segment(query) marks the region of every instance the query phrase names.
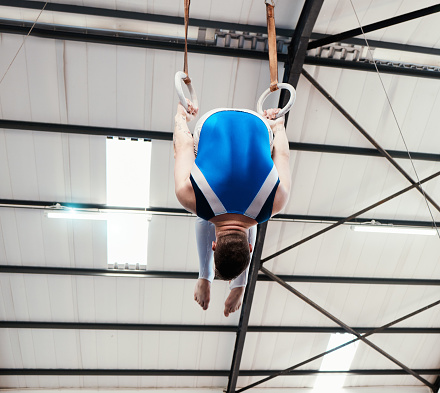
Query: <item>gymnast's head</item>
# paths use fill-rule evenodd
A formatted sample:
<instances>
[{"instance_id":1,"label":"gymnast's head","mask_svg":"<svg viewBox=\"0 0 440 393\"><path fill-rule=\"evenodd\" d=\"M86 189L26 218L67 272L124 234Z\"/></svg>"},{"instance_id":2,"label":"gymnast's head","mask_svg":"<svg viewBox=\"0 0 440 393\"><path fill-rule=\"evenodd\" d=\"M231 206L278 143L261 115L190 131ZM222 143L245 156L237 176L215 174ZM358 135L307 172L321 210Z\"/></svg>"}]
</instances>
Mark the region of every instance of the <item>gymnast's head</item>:
<instances>
[{"instance_id":1,"label":"gymnast's head","mask_svg":"<svg viewBox=\"0 0 440 393\"><path fill-rule=\"evenodd\" d=\"M250 262L250 254L252 251L252 245L248 243L248 238L246 234L240 231L227 231L226 233L218 234L217 237L216 242L213 242L212 248L214 251L215 274L217 278L224 280L231 280L239 276L248 266Z\"/></svg>"}]
</instances>

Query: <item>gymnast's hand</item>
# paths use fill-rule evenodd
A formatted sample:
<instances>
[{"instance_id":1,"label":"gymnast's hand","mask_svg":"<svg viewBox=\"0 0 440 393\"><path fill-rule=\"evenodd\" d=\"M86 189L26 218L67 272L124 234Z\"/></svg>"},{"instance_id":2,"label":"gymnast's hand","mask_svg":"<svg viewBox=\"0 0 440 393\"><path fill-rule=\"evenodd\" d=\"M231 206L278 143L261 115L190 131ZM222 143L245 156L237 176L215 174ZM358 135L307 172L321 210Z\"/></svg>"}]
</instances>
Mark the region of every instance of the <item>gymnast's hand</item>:
<instances>
[{"instance_id":1,"label":"gymnast's hand","mask_svg":"<svg viewBox=\"0 0 440 393\"><path fill-rule=\"evenodd\" d=\"M177 114L180 115L185 118L187 122L189 122L193 120L196 116L198 112L198 108L195 108L192 102L188 99L186 99L188 106L188 113L183 106L179 101L177 109Z\"/></svg>"},{"instance_id":2,"label":"gymnast's hand","mask_svg":"<svg viewBox=\"0 0 440 393\"><path fill-rule=\"evenodd\" d=\"M276 114L278 114L280 110L280 108L270 108L272 109L265 110L263 114L265 114L264 115L268 121L275 135L276 131L280 128L284 128L284 124L285 120L284 116L280 117L281 118L276 119Z\"/></svg>"}]
</instances>

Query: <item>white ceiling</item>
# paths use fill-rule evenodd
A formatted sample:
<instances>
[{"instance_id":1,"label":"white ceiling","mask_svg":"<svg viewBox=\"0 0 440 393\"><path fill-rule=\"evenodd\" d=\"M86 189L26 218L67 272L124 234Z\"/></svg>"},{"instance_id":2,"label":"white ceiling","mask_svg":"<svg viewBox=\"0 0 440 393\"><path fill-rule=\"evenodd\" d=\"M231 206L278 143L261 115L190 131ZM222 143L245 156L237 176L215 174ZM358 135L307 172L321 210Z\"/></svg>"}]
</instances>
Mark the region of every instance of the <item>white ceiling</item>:
<instances>
[{"instance_id":1,"label":"white ceiling","mask_svg":"<svg viewBox=\"0 0 440 393\"><path fill-rule=\"evenodd\" d=\"M171 132L177 97L174 91L174 73L182 67L183 55L178 52L29 37L0 85L0 115L2 119L138 129ZM13 321L238 325L238 312L226 319L221 310L229 289L227 283L214 281L210 309L204 313L193 300L194 280L149 278L67 276L0 273L0 320ZM22 368L230 370L236 334L231 332L125 331L30 329L0 328L0 368ZM105 137L1 129L0 134L0 199L106 204ZM331 276L440 279L440 238L355 233L345 224L264 264L276 274ZM292 193L284 214L345 217L410 185L384 158L291 151ZM40 266L106 269L107 265L106 222L49 220L43 210L0 207L0 265ZM378 327L439 299L437 286L294 283L295 288L351 326ZM377 73L305 65L305 69L386 149L406 150ZM256 100L270 82L267 61L189 53L190 71L203 113L216 107L254 108ZM385 74L381 76L409 151L439 154L440 80ZM219 391L227 386L227 377L111 376L39 376L0 376L0 387L18 393L25 389L48 389L94 392L98 389L131 388L164 392ZM372 148L368 141L304 78L300 79L287 130L289 141ZM326 350L328 333L249 333L246 338L240 370L280 370ZM153 216L149 232L148 270L195 272L197 268L193 217ZM335 326L330 321L274 282L258 282L249 321L251 326ZM439 369L439 334L379 334L370 340L410 367L417 369ZM191 17L221 21L265 25L264 1L192 1ZM173 190L173 149L170 141L153 141L150 206L166 208L180 207ZM440 14L434 15L367 34L370 39L440 48ZM420 393L430 391L412 376L375 376L347 376L344 393ZM368 218L431 221L431 214L421 193L413 190L363 215ZM180 16L184 15L182 0L64 0L60 3ZM362 25L436 4L426 0L352 0ZM323 223L270 221L262 257L267 256L327 226ZM44 11L41 22L148 33L149 23ZM313 32L331 34L359 27L349 0L325 0ZM316 375L279 377L263 385L265 393L288 392L311 393ZM360 343L352 369L397 369L396 365ZM294 29L304 2L276 1L277 27ZM25 37L2 33L0 37L0 77L4 74ZM439 162L415 161L397 160L414 179L422 179L440 170ZM440 308L433 308L402 323L398 327L440 327ZM39 12L0 6L0 18L35 20ZM438 178L422 186L431 197L440 201L440 182ZM237 387L244 386L262 377L239 377ZM319 369L320 359L300 369ZM432 216L439 222L440 213L431 207ZM436 375L424 376L432 383ZM279 64L280 80L284 64Z\"/></svg>"}]
</instances>

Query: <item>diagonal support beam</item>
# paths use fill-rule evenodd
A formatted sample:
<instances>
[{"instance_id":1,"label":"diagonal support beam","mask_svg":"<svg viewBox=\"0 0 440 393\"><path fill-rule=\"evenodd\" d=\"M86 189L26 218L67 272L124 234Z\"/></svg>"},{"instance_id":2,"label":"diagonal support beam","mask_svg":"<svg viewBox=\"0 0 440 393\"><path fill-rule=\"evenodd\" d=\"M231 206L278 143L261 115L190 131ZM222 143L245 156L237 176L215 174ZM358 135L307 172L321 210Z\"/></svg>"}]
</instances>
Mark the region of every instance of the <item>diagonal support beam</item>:
<instances>
[{"instance_id":1,"label":"diagonal support beam","mask_svg":"<svg viewBox=\"0 0 440 393\"><path fill-rule=\"evenodd\" d=\"M231 368L228 380L227 393L231 393L235 392L245 340L247 331L252 303L255 290L264 242L268 223L266 221L265 223L258 225L258 229L254 252L252 258L248 281L245 292L238 328L234 349L233 358L231 364Z\"/></svg>"},{"instance_id":2,"label":"diagonal support beam","mask_svg":"<svg viewBox=\"0 0 440 393\"><path fill-rule=\"evenodd\" d=\"M365 33L371 32L398 24L440 12L440 4L432 6L394 17L387 19L358 28L353 29L337 34L328 36L324 38L313 41L308 45L308 49L312 49L333 43L342 41L346 39L352 38L362 34L362 30Z\"/></svg>"},{"instance_id":3,"label":"diagonal support beam","mask_svg":"<svg viewBox=\"0 0 440 393\"><path fill-rule=\"evenodd\" d=\"M306 0L305 2L288 50L288 59L285 63L285 71L283 80L288 82L296 89L298 82L305 59L307 50L307 46L311 36L312 31L324 0ZM267 222L259 226L257 235L256 244L252 260L252 268L249 279L243 302L239 326L231 366L226 393L234 393L236 388L247 329L248 322L256 283L258 276L258 269L261 264L261 258L267 226ZM282 90L280 97L280 107L284 106L287 101L288 97L282 94L286 90ZM287 114L285 119L286 125L288 120Z\"/></svg>"},{"instance_id":4,"label":"diagonal support beam","mask_svg":"<svg viewBox=\"0 0 440 393\"><path fill-rule=\"evenodd\" d=\"M302 366L319 359L325 356L342 348L360 340L360 338L358 337L343 344L331 349L314 356L306 360L296 364L290 367L279 372L274 373L268 377L264 378L238 390L237 393L240 393L249 389L257 386L270 380L282 375L286 375L292 371ZM440 300L439 300L430 304L404 316L380 327L371 330L362 335L364 338L387 330L387 334L390 327L412 317L416 315L440 304ZM356 327L354 330L359 331Z\"/></svg>"},{"instance_id":5,"label":"diagonal support beam","mask_svg":"<svg viewBox=\"0 0 440 393\"><path fill-rule=\"evenodd\" d=\"M302 73L311 84L347 119L380 153L412 184L416 186L415 187L440 213L440 207L421 187L417 182L413 180L409 174L390 156L388 152L384 149L366 132L347 111L322 87L308 72L303 69Z\"/></svg>"},{"instance_id":6,"label":"diagonal support beam","mask_svg":"<svg viewBox=\"0 0 440 393\"><path fill-rule=\"evenodd\" d=\"M422 377L416 372L405 365L357 332L342 321L320 306L288 284L271 272L262 266L261 271L273 280L301 299L331 320L343 328L346 332L355 336L363 342L375 350L407 372L409 374L413 376L431 389L435 389L434 385Z\"/></svg>"},{"instance_id":7,"label":"diagonal support beam","mask_svg":"<svg viewBox=\"0 0 440 393\"><path fill-rule=\"evenodd\" d=\"M350 216L339 221L299 241L263 259L261 262L264 263L294 248L335 228L347 222L352 220L357 217L376 207L409 191L416 187L419 183L416 183L379 201L355 213ZM440 170L432 175L420 181L420 184L422 184L439 176L440 174Z\"/></svg>"}]
</instances>

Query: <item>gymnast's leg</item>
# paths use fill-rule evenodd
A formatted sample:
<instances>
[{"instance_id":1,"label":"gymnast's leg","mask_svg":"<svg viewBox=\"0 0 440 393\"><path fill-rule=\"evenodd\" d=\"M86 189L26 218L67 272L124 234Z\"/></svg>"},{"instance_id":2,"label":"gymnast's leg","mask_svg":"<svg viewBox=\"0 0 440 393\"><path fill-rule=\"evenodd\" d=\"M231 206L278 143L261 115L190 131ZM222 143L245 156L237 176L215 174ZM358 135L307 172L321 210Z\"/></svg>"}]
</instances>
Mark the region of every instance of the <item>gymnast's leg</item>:
<instances>
[{"instance_id":1,"label":"gymnast's leg","mask_svg":"<svg viewBox=\"0 0 440 393\"><path fill-rule=\"evenodd\" d=\"M228 297L225 302L224 316L228 317L230 313L237 311L240 308L245 288L247 284L248 273L250 264L249 264L245 271L244 271L235 279L231 281L230 288L230 293ZM252 246L252 251L250 255L251 261L256 240L257 226L249 228L248 238L249 242Z\"/></svg>"},{"instance_id":2,"label":"gymnast's leg","mask_svg":"<svg viewBox=\"0 0 440 393\"><path fill-rule=\"evenodd\" d=\"M208 308L210 300L210 295L211 283L214 278L214 263L212 246L212 242L216 240L215 233L215 225L199 217L197 217L195 226L196 230L196 237L199 260L199 278L198 278L194 293L194 300L205 310Z\"/></svg>"}]
</instances>

